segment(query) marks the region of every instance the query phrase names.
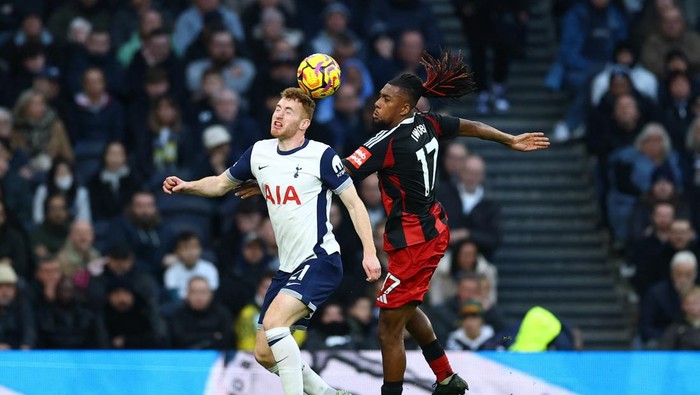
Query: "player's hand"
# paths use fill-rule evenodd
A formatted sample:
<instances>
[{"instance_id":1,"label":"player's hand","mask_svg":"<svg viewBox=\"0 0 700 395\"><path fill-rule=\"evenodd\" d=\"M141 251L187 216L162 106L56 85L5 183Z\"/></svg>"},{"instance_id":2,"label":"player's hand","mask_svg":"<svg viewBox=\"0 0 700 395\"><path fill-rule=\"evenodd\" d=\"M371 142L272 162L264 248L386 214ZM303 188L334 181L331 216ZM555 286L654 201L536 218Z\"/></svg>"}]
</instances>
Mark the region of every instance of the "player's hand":
<instances>
[{"instance_id":1,"label":"player's hand","mask_svg":"<svg viewBox=\"0 0 700 395\"><path fill-rule=\"evenodd\" d=\"M164 181L162 187L163 191L167 194L169 194L185 192L186 182L175 176L168 176Z\"/></svg>"},{"instance_id":2,"label":"player's hand","mask_svg":"<svg viewBox=\"0 0 700 395\"><path fill-rule=\"evenodd\" d=\"M246 199L253 196L263 194L256 180L252 179L254 180L249 180L245 181L233 189L235 195L242 199Z\"/></svg>"},{"instance_id":3,"label":"player's hand","mask_svg":"<svg viewBox=\"0 0 700 395\"><path fill-rule=\"evenodd\" d=\"M548 148L550 144L549 138L545 136L543 132L532 132L530 133L525 133L518 135L514 136L510 147L515 150L520 151L531 151Z\"/></svg>"},{"instance_id":4,"label":"player's hand","mask_svg":"<svg viewBox=\"0 0 700 395\"><path fill-rule=\"evenodd\" d=\"M365 255L362 262L363 268L367 276L366 281L371 282L377 281L381 276L381 266L377 257L375 253L371 255Z\"/></svg>"}]
</instances>

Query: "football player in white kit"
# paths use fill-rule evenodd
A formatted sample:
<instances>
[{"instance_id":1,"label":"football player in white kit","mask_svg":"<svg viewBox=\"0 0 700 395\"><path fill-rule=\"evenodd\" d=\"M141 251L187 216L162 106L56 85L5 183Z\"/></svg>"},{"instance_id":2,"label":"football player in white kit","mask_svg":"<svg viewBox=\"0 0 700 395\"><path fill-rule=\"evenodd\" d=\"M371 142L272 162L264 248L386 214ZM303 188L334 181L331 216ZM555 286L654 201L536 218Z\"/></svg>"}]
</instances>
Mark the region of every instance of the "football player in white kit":
<instances>
[{"instance_id":1,"label":"football player in white kit","mask_svg":"<svg viewBox=\"0 0 700 395\"><path fill-rule=\"evenodd\" d=\"M280 266L267 292L261 311L255 351L256 360L270 371L280 376L285 395L333 395L347 393L332 388L302 362L299 348L291 334L292 329L304 329L316 308L327 299L342 280L342 267L338 244L332 232L332 226L329 220L332 192L338 195L346 207L363 245L363 265L368 281L376 281L382 273L373 242L368 214L338 156L330 146L304 138L311 121L315 105L314 100L297 88L287 88L282 93L271 120L271 135L276 138L259 141L246 151L234 165L220 175L207 177L196 181L184 181L174 176L167 177L163 183L164 193L184 193L208 197L222 196L248 179L256 179L266 203L278 246Z\"/></svg>"}]
</instances>

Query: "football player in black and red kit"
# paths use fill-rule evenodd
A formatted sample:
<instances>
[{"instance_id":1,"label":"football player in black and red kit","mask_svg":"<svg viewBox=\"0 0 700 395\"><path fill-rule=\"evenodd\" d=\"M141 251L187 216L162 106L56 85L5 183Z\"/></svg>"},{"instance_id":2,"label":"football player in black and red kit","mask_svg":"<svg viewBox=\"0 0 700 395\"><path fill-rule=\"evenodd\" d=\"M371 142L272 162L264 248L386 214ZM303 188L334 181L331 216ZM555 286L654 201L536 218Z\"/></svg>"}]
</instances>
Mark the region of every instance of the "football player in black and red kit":
<instances>
[{"instance_id":1,"label":"football player in black and red kit","mask_svg":"<svg viewBox=\"0 0 700 395\"><path fill-rule=\"evenodd\" d=\"M512 136L482 123L431 113L419 113L414 110L420 97L458 98L470 92L473 86L471 76L460 57L445 52L438 60L426 55L423 62L427 71L427 81L423 81L413 74L404 74L388 82L382 89L373 114L373 122L382 129L343 161L353 179L359 180L373 173L378 172L384 208L388 216L384 238L384 249L389 253L388 274L376 302L380 310L378 333L382 352L384 376L383 395L401 394L406 361L402 329L407 330L422 348L425 357L437 378L434 394L463 394L467 388L467 383L454 373L427 317L418 307L429 287L430 280L449 243L449 233L447 217L435 194L437 158L440 141L460 136L481 138L498 142L516 150L529 151L549 147L549 142L543 133L528 133Z\"/></svg>"},{"instance_id":2,"label":"football player in black and red kit","mask_svg":"<svg viewBox=\"0 0 700 395\"><path fill-rule=\"evenodd\" d=\"M346 169L356 182L377 171L379 177L383 203L388 218L384 238L384 248L389 254L388 273L376 302L380 309L378 333L382 353L384 380L381 395L401 394L406 363L403 335L404 327L420 346L426 359L437 378L434 394L464 394L468 384L453 371L442 346L437 339L428 318L418 307L422 302L432 276L449 243L449 231L447 217L435 194L438 149L440 141L460 136L473 137L499 142L514 150L529 151L547 148L550 143L543 133L526 133L514 136L482 123L433 113L421 113L414 110L420 97L456 99L473 91L473 81L461 57L444 52L438 60L426 54L423 61L427 71L427 82L412 74L406 73L388 82L382 89L373 114L373 122L382 130L343 160ZM244 198L260 192L256 185L248 184L235 193Z\"/></svg>"}]
</instances>

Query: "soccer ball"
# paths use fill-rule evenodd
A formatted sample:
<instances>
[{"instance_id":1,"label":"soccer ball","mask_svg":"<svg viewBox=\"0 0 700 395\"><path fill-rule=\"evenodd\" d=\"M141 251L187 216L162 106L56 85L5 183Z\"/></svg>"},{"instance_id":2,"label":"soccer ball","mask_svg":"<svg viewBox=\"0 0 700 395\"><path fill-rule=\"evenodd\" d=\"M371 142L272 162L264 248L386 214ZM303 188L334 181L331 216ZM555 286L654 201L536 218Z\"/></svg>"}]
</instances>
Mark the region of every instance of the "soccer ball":
<instances>
[{"instance_id":1,"label":"soccer ball","mask_svg":"<svg viewBox=\"0 0 700 395\"><path fill-rule=\"evenodd\" d=\"M297 71L297 80L300 88L312 97L317 99L327 97L335 93L338 89L340 85L341 71L339 65L331 56L325 54L317 53L307 56L300 64Z\"/></svg>"}]
</instances>

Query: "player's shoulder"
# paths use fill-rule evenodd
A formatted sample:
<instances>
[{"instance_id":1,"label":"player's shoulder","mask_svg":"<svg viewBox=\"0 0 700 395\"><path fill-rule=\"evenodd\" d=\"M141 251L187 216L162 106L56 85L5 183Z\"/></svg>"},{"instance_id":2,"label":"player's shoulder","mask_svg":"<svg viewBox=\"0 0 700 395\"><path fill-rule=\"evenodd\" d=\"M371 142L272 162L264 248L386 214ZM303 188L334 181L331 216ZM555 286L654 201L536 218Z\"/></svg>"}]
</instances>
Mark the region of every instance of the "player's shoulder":
<instances>
[{"instance_id":1,"label":"player's shoulder","mask_svg":"<svg viewBox=\"0 0 700 395\"><path fill-rule=\"evenodd\" d=\"M327 144L314 140L309 139L308 144L306 148L311 152L320 156L330 149L331 149L332 152L336 152Z\"/></svg>"}]
</instances>

